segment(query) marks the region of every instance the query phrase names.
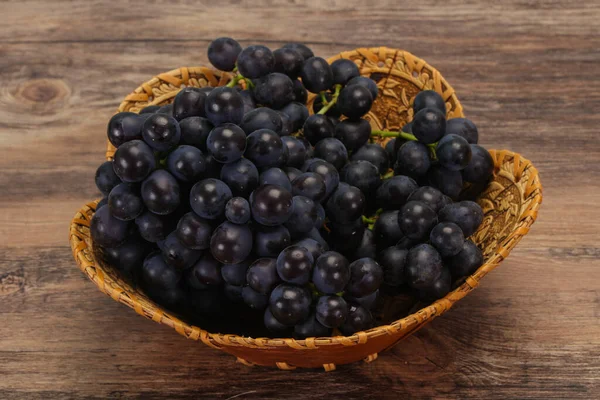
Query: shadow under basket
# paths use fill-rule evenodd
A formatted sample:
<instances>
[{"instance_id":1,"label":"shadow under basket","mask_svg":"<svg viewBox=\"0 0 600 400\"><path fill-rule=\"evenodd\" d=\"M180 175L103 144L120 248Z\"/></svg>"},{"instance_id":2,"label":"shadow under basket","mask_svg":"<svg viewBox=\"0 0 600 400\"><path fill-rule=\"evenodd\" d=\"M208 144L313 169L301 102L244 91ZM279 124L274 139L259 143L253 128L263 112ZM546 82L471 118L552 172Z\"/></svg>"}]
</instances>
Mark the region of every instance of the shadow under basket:
<instances>
[{"instance_id":1,"label":"shadow under basket","mask_svg":"<svg viewBox=\"0 0 600 400\"><path fill-rule=\"evenodd\" d=\"M96 200L82 207L71 222L69 235L73 255L80 269L106 294L115 300L133 309L139 314L156 322L169 326L188 339L199 340L209 346L233 354L242 364L270 366L286 370L298 368L323 368L327 371L335 370L336 366L363 360L371 363L379 353L393 346L451 308L454 304L478 286L482 278L501 263L530 228L537 216L542 198L542 188L536 168L519 154L504 150L490 150L495 166L494 177L477 199L484 212L484 220L477 232L471 238L484 253L484 264L473 274L455 283L451 292L443 298L421 308L400 319L395 319L394 301L387 301L382 321L383 325L349 336L336 336L298 340L291 338L256 338L224 333L213 333L188 323L162 308L121 277L116 269L104 265L95 258L88 228L96 206ZM344 52L329 59L348 58L358 65L362 75L373 78L379 86L379 95L367 117L374 129L398 130L412 118L412 101L420 90L435 90L445 98L448 118L463 117L462 108L453 90L437 71L424 61L405 51L381 47ZM164 105L170 103L182 86L218 86L226 84L231 78L230 74L201 67L176 69L159 75L142 85L124 99L118 110L136 112L149 105ZM106 156L111 159L116 149L109 143ZM314 99L313 95L309 97L309 108Z\"/></svg>"}]
</instances>

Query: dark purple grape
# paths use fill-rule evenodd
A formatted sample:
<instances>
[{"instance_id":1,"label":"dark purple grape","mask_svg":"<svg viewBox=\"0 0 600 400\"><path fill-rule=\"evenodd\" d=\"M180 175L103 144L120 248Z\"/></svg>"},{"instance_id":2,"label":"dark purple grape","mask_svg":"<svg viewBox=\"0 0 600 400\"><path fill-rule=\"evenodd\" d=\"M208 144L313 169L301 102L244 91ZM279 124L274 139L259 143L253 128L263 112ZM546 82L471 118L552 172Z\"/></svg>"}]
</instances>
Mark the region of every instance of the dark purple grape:
<instances>
[{"instance_id":1,"label":"dark purple grape","mask_svg":"<svg viewBox=\"0 0 600 400\"><path fill-rule=\"evenodd\" d=\"M234 264L223 264L221 268L221 275L224 281L228 284L238 286L242 286L246 284L246 277L247 271L250 265L254 260L250 259L246 259L240 263Z\"/></svg>"},{"instance_id":2,"label":"dark purple grape","mask_svg":"<svg viewBox=\"0 0 600 400\"><path fill-rule=\"evenodd\" d=\"M344 144L339 140L335 138L325 138L318 142L314 147L314 156L330 163L337 169L339 170L348 162L348 151Z\"/></svg>"},{"instance_id":3,"label":"dark purple grape","mask_svg":"<svg viewBox=\"0 0 600 400\"><path fill-rule=\"evenodd\" d=\"M244 116L256 108L256 103L253 97L252 92L248 89L244 90L240 90L239 92L244 104Z\"/></svg>"},{"instance_id":4,"label":"dark purple grape","mask_svg":"<svg viewBox=\"0 0 600 400\"><path fill-rule=\"evenodd\" d=\"M309 198L302 196L293 196L293 210L291 216L285 224L292 236L297 237L309 232L314 228L318 217L316 203Z\"/></svg>"},{"instance_id":5,"label":"dark purple grape","mask_svg":"<svg viewBox=\"0 0 600 400\"><path fill-rule=\"evenodd\" d=\"M247 200L241 197L232 197L227 203L225 209L225 215L227 219L231 222L235 224L245 224L250 220L251 216L250 206Z\"/></svg>"},{"instance_id":6,"label":"dark purple grape","mask_svg":"<svg viewBox=\"0 0 600 400\"><path fill-rule=\"evenodd\" d=\"M175 97L173 103L173 116L178 122L189 117L205 117L205 102L207 97L207 93L196 87L186 87L181 90L178 93Z\"/></svg>"},{"instance_id":7,"label":"dark purple grape","mask_svg":"<svg viewBox=\"0 0 600 400\"><path fill-rule=\"evenodd\" d=\"M286 166L291 167L297 168L302 166L306 158L307 153L306 148L303 142L296 138L291 136L286 136L281 138L283 143L288 149L288 158Z\"/></svg>"},{"instance_id":8,"label":"dark purple grape","mask_svg":"<svg viewBox=\"0 0 600 400\"><path fill-rule=\"evenodd\" d=\"M285 106L289 103L293 101L294 97L293 90L293 82L287 75L278 72L274 72L255 80L255 86L253 90L253 94L256 102L265 106L275 109L279 109Z\"/></svg>"},{"instance_id":9,"label":"dark purple grape","mask_svg":"<svg viewBox=\"0 0 600 400\"><path fill-rule=\"evenodd\" d=\"M430 287L439 277L442 271L443 266L441 257L434 247L428 244L421 244L409 250L406 261L405 268L405 276L408 284L415 289L419 290Z\"/></svg>"},{"instance_id":10,"label":"dark purple grape","mask_svg":"<svg viewBox=\"0 0 600 400\"><path fill-rule=\"evenodd\" d=\"M361 217L363 213L366 201L363 193L357 188L344 183L340 183L327 202L326 207L327 215L332 221L340 223L349 223Z\"/></svg>"},{"instance_id":11,"label":"dark purple grape","mask_svg":"<svg viewBox=\"0 0 600 400\"><path fill-rule=\"evenodd\" d=\"M240 126L244 131L248 135L260 129L268 129L277 133L282 131L282 123L281 116L274 110L264 107L259 107L245 114Z\"/></svg>"},{"instance_id":12,"label":"dark purple grape","mask_svg":"<svg viewBox=\"0 0 600 400\"><path fill-rule=\"evenodd\" d=\"M367 77L359 76L357 76L348 81L347 86L356 85L360 85L366 87L370 92L372 96L372 97L374 101L377 97L378 93L378 87L375 81Z\"/></svg>"},{"instance_id":13,"label":"dark purple grape","mask_svg":"<svg viewBox=\"0 0 600 400\"><path fill-rule=\"evenodd\" d=\"M416 141L410 141L403 144L400 148L397 154L397 159L394 168L394 174L399 175L405 175L417 180L425 175L431 166L430 153L426 145Z\"/></svg>"},{"instance_id":14,"label":"dark purple grape","mask_svg":"<svg viewBox=\"0 0 600 400\"><path fill-rule=\"evenodd\" d=\"M345 165L340 172L340 180L358 188L369 197L373 197L381 183L380 173L375 165L368 161L358 160L360 161L352 161Z\"/></svg>"},{"instance_id":15,"label":"dark purple grape","mask_svg":"<svg viewBox=\"0 0 600 400\"><path fill-rule=\"evenodd\" d=\"M436 147L436 155L439 162L444 168L455 171L464 170L468 165L472 156L472 151L468 142L460 136L456 135L445 135L438 143Z\"/></svg>"},{"instance_id":16,"label":"dark purple grape","mask_svg":"<svg viewBox=\"0 0 600 400\"><path fill-rule=\"evenodd\" d=\"M113 168L116 175L124 182L141 182L155 169L156 165L155 158L152 150L147 144L140 140L132 140L121 145L114 154Z\"/></svg>"},{"instance_id":17,"label":"dark purple grape","mask_svg":"<svg viewBox=\"0 0 600 400\"><path fill-rule=\"evenodd\" d=\"M214 128L210 133L207 139L207 148L217 162L226 163L230 163L240 159L246 149L246 135L240 127L231 123L225 123Z\"/></svg>"},{"instance_id":18,"label":"dark purple grape","mask_svg":"<svg viewBox=\"0 0 600 400\"><path fill-rule=\"evenodd\" d=\"M208 47L208 58L211 64L221 71L233 71L235 67L238 56L242 50L240 44L234 39L227 37L221 37L212 41Z\"/></svg>"},{"instance_id":19,"label":"dark purple grape","mask_svg":"<svg viewBox=\"0 0 600 400\"><path fill-rule=\"evenodd\" d=\"M310 59L308 58L314 57L314 54L310 48L303 44L299 43L288 43L281 47L284 48L288 48L293 49L299 52L305 60Z\"/></svg>"},{"instance_id":20,"label":"dark purple grape","mask_svg":"<svg viewBox=\"0 0 600 400\"><path fill-rule=\"evenodd\" d=\"M211 252L215 258L222 263L233 264L244 261L250 254L252 250L253 237L250 228L246 225L238 225L228 221L223 223L215 229L211 238L210 245Z\"/></svg>"},{"instance_id":21,"label":"dark purple grape","mask_svg":"<svg viewBox=\"0 0 600 400\"><path fill-rule=\"evenodd\" d=\"M288 220L293 210L292 207L293 202L291 193L282 187L274 185L263 185L254 190L250 197L250 203L253 219L261 225L272 226L283 224Z\"/></svg>"},{"instance_id":22,"label":"dark purple grape","mask_svg":"<svg viewBox=\"0 0 600 400\"><path fill-rule=\"evenodd\" d=\"M377 206L385 210L398 209L404 205L408 200L409 197L418 187L417 183L411 178L407 176L399 175L383 180L376 193L376 200Z\"/></svg>"},{"instance_id":23,"label":"dark purple grape","mask_svg":"<svg viewBox=\"0 0 600 400\"><path fill-rule=\"evenodd\" d=\"M451 274L448 268L443 267L440 276L435 280L431 286L420 290L419 293L419 297L424 300L429 301L433 301L444 297L450 292L452 284L452 279Z\"/></svg>"},{"instance_id":24,"label":"dark purple grape","mask_svg":"<svg viewBox=\"0 0 600 400\"><path fill-rule=\"evenodd\" d=\"M368 88L360 85L352 85L346 87L341 90L337 103L338 108L342 114L348 117L348 118L357 119L368 113L372 106L373 100L371 93Z\"/></svg>"},{"instance_id":25,"label":"dark purple grape","mask_svg":"<svg viewBox=\"0 0 600 400\"><path fill-rule=\"evenodd\" d=\"M464 235L459 226L451 222L441 222L432 229L430 236L430 241L442 257L449 257L458 254L462 249L465 239Z\"/></svg>"},{"instance_id":26,"label":"dark purple grape","mask_svg":"<svg viewBox=\"0 0 600 400\"><path fill-rule=\"evenodd\" d=\"M420 240L412 239L406 236L401 239L400 239L396 245L397 246L402 249L404 249L408 250L416 245L421 243L421 241Z\"/></svg>"},{"instance_id":27,"label":"dark purple grape","mask_svg":"<svg viewBox=\"0 0 600 400\"><path fill-rule=\"evenodd\" d=\"M141 196L146 207L152 212L156 214L163 215L169 214L177 209L180 204L180 187L176 179L165 170L156 170L145 179L141 186Z\"/></svg>"},{"instance_id":28,"label":"dark purple grape","mask_svg":"<svg viewBox=\"0 0 600 400\"><path fill-rule=\"evenodd\" d=\"M202 254L202 250L194 250L187 247L178 239L176 231L173 231L162 241L158 244L166 263L169 265L179 269L184 269L189 267L195 263L199 259Z\"/></svg>"},{"instance_id":29,"label":"dark purple grape","mask_svg":"<svg viewBox=\"0 0 600 400\"><path fill-rule=\"evenodd\" d=\"M111 215L109 207L101 207L95 211L90 224L90 233L93 242L97 245L109 248L116 247L126 239L130 225L128 221L123 221L118 219Z\"/></svg>"},{"instance_id":30,"label":"dark purple grape","mask_svg":"<svg viewBox=\"0 0 600 400\"><path fill-rule=\"evenodd\" d=\"M441 139L444 135L446 130L446 124L445 113L433 108L425 108L416 113L412 122L412 132L417 139L422 143L427 144L434 143Z\"/></svg>"},{"instance_id":31,"label":"dark purple grape","mask_svg":"<svg viewBox=\"0 0 600 400\"><path fill-rule=\"evenodd\" d=\"M273 315L269 308L264 311L263 322L268 331L278 334L283 334L284 332L288 332L291 328L288 326L283 324L276 319Z\"/></svg>"},{"instance_id":32,"label":"dark purple grape","mask_svg":"<svg viewBox=\"0 0 600 400\"><path fill-rule=\"evenodd\" d=\"M209 134L214 126L208 119L201 117L190 117L184 119L179 122L181 133L180 143L193 146L199 148L204 152L207 151L206 142Z\"/></svg>"},{"instance_id":33,"label":"dark purple grape","mask_svg":"<svg viewBox=\"0 0 600 400\"><path fill-rule=\"evenodd\" d=\"M405 269L408 252L409 251L398 246L390 246L382 251L379 255L377 259L383 270L384 278L383 280L385 284L391 287L398 287L405 283Z\"/></svg>"},{"instance_id":34,"label":"dark purple grape","mask_svg":"<svg viewBox=\"0 0 600 400\"><path fill-rule=\"evenodd\" d=\"M282 187L291 192L292 188L291 183L285 172L280 168L274 167L266 170L261 173L259 179L259 185L264 185L268 184L277 185Z\"/></svg>"},{"instance_id":35,"label":"dark purple grape","mask_svg":"<svg viewBox=\"0 0 600 400\"><path fill-rule=\"evenodd\" d=\"M196 182L202 176L206 169L206 159L201 150L193 146L187 145L181 145L172 152L169 155L167 159L167 168L171 174L181 181L186 182Z\"/></svg>"},{"instance_id":36,"label":"dark purple grape","mask_svg":"<svg viewBox=\"0 0 600 400\"><path fill-rule=\"evenodd\" d=\"M112 216L120 220L127 221L133 220L142 213L144 206L140 194L139 185L123 183L121 183L112 189L108 197L108 205Z\"/></svg>"},{"instance_id":37,"label":"dark purple grape","mask_svg":"<svg viewBox=\"0 0 600 400\"><path fill-rule=\"evenodd\" d=\"M478 144L478 131L476 126L473 122L468 119L464 118L454 118L447 120L445 134L448 135L452 134L460 136L467 140L469 144Z\"/></svg>"},{"instance_id":38,"label":"dark purple grape","mask_svg":"<svg viewBox=\"0 0 600 400\"><path fill-rule=\"evenodd\" d=\"M360 76L360 72L358 66L351 60L342 58L334 61L331 65L331 68L333 76L333 84L339 84L344 85L348 84L350 80Z\"/></svg>"},{"instance_id":39,"label":"dark purple grape","mask_svg":"<svg viewBox=\"0 0 600 400\"><path fill-rule=\"evenodd\" d=\"M206 157L206 169L203 178L210 178L219 179L224 166L229 165L220 163L214 159L212 155L208 154ZM234 162L230 164L235 164Z\"/></svg>"},{"instance_id":40,"label":"dark purple grape","mask_svg":"<svg viewBox=\"0 0 600 400\"><path fill-rule=\"evenodd\" d=\"M431 108L436 109L446 115L446 108L445 103L442 97L436 92L432 90L426 90L418 93L414 100L413 106L414 114L416 114L423 109L427 108Z\"/></svg>"},{"instance_id":41,"label":"dark purple grape","mask_svg":"<svg viewBox=\"0 0 600 400\"><path fill-rule=\"evenodd\" d=\"M303 134L306 139L311 143L309 144L315 145L322 140L328 138L333 138L334 134L335 128L327 116L318 114L315 114L308 117L305 122L303 126Z\"/></svg>"},{"instance_id":42,"label":"dark purple grape","mask_svg":"<svg viewBox=\"0 0 600 400\"><path fill-rule=\"evenodd\" d=\"M462 202L450 204L441 209L439 213L439 220L442 222L452 222L458 225L463 232L465 237L468 237L475 233L483 220L483 212L481 208L477 203L470 201L460 201Z\"/></svg>"},{"instance_id":43,"label":"dark purple grape","mask_svg":"<svg viewBox=\"0 0 600 400\"><path fill-rule=\"evenodd\" d=\"M294 101L302 104L306 104L308 97L308 93L304 86L300 80L293 80L294 88Z\"/></svg>"},{"instance_id":44,"label":"dark purple grape","mask_svg":"<svg viewBox=\"0 0 600 400\"><path fill-rule=\"evenodd\" d=\"M259 168L269 167L277 165L279 160L283 153L283 142L277 133L269 129L258 129L247 136L247 147L244 156L255 164Z\"/></svg>"},{"instance_id":45,"label":"dark purple grape","mask_svg":"<svg viewBox=\"0 0 600 400\"><path fill-rule=\"evenodd\" d=\"M327 251L329 250L329 245L325 239L323 237L318 229L314 228L307 234L306 235L305 239L306 238L312 239L316 241Z\"/></svg>"},{"instance_id":46,"label":"dark purple grape","mask_svg":"<svg viewBox=\"0 0 600 400\"><path fill-rule=\"evenodd\" d=\"M375 223L373 229L374 239L378 249L381 250L396 244L404 235L399 225L398 221L400 212L396 209L391 211L386 211L380 214Z\"/></svg>"},{"instance_id":47,"label":"dark purple grape","mask_svg":"<svg viewBox=\"0 0 600 400\"><path fill-rule=\"evenodd\" d=\"M345 300L341 297L328 295L330 296L320 296L316 305L316 318L318 322L327 327L332 328L338 327L344 323L348 314L348 306Z\"/></svg>"},{"instance_id":48,"label":"dark purple grape","mask_svg":"<svg viewBox=\"0 0 600 400\"><path fill-rule=\"evenodd\" d=\"M446 204L447 200L443 193L437 189L433 187L427 186L422 186L417 189L409 196L408 201L418 201L427 204L437 214Z\"/></svg>"},{"instance_id":49,"label":"dark purple grape","mask_svg":"<svg viewBox=\"0 0 600 400\"><path fill-rule=\"evenodd\" d=\"M121 181L114 171L112 161L106 161L100 165L96 171L95 176L95 183L97 187L104 196L108 196L108 195L115 186L119 185Z\"/></svg>"},{"instance_id":50,"label":"dark purple grape","mask_svg":"<svg viewBox=\"0 0 600 400\"><path fill-rule=\"evenodd\" d=\"M370 258L361 258L351 263L349 267L350 271L350 279L346 287L348 294L355 297L364 297L376 291L383 281L383 270L379 264L374 260Z\"/></svg>"},{"instance_id":51,"label":"dark purple grape","mask_svg":"<svg viewBox=\"0 0 600 400\"><path fill-rule=\"evenodd\" d=\"M139 111L139 115L148 114L152 114L156 112L160 109L160 106L156 105L150 105L152 106L147 106L142 109Z\"/></svg>"},{"instance_id":52,"label":"dark purple grape","mask_svg":"<svg viewBox=\"0 0 600 400\"><path fill-rule=\"evenodd\" d=\"M267 294L263 294L256 291L249 286L244 286L242 290L242 299L250 308L258 310L264 310L268 305L269 301L269 297Z\"/></svg>"},{"instance_id":53,"label":"dark purple grape","mask_svg":"<svg viewBox=\"0 0 600 400\"><path fill-rule=\"evenodd\" d=\"M314 260L317 260L326 250L320 243L313 239L309 238L304 238L294 243L295 246L303 247L307 249L312 255Z\"/></svg>"},{"instance_id":54,"label":"dark purple grape","mask_svg":"<svg viewBox=\"0 0 600 400\"><path fill-rule=\"evenodd\" d=\"M304 196L316 202L320 202L324 200L326 195L326 188L324 179L319 174L311 172L305 172L292 181L292 192L294 196Z\"/></svg>"},{"instance_id":55,"label":"dark purple grape","mask_svg":"<svg viewBox=\"0 0 600 400\"><path fill-rule=\"evenodd\" d=\"M398 216L399 225L404 235L411 239L420 240L426 239L429 235L432 228L437 224L438 220L436 212L424 202L418 201L409 201L402 207Z\"/></svg>"},{"instance_id":56,"label":"dark purple grape","mask_svg":"<svg viewBox=\"0 0 600 400\"><path fill-rule=\"evenodd\" d=\"M194 212L203 218L210 219L215 219L221 216L224 212L226 203L233 197L232 193L228 186L222 181L215 179L209 178L196 183L192 188L190 195L190 203Z\"/></svg>"},{"instance_id":57,"label":"dark purple grape","mask_svg":"<svg viewBox=\"0 0 600 400\"><path fill-rule=\"evenodd\" d=\"M275 287L281 280L277 272L277 263L275 258L259 258L251 264L247 271L246 278L247 283L251 288L259 293L268 295Z\"/></svg>"},{"instance_id":58,"label":"dark purple grape","mask_svg":"<svg viewBox=\"0 0 600 400\"><path fill-rule=\"evenodd\" d=\"M311 294L307 288L299 287L284 283L277 286L272 292L269 299L270 310L278 321L288 326L292 326L305 320L308 316L310 312Z\"/></svg>"},{"instance_id":59,"label":"dark purple grape","mask_svg":"<svg viewBox=\"0 0 600 400\"><path fill-rule=\"evenodd\" d=\"M341 141L349 151L354 151L366 144L370 138L371 132L371 127L369 122L364 119L361 118L357 119L345 119L335 126L335 137Z\"/></svg>"},{"instance_id":60,"label":"dark purple grape","mask_svg":"<svg viewBox=\"0 0 600 400\"><path fill-rule=\"evenodd\" d=\"M398 138L393 138L387 142L385 146L385 150L387 154L389 163L389 166L393 166L396 162L396 158L397 154L396 145Z\"/></svg>"},{"instance_id":61,"label":"dark purple grape","mask_svg":"<svg viewBox=\"0 0 600 400\"><path fill-rule=\"evenodd\" d=\"M275 57L269 48L261 45L252 45L242 50L237 59L237 63L240 74L247 78L254 79L264 76L273 71L275 64Z\"/></svg>"},{"instance_id":62,"label":"dark purple grape","mask_svg":"<svg viewBox=\"0 0 600 400\"><path fill-rule=\"evenodd\" d=\"M138 140L142 139L141 129L146 117L130 112L121 112L114 115L109 122L107 130L107 135L110 142L117 148L126 142L133 140Z\"/></svg>"},{"instance_id":63,"label":"dark purple grape","mask_svg":"<svg viewBox=\"0 0 600 400\"><path fill-rule=\"evenodd\" d=\"M309 112L307 108L304 104L297 102L291 102L280 110L289 117L292 123L292 132L295 132L301 129L309 116Z\"/></svg>"},{"instance_id":64,"label":"dark purple grape","mask_svg":"<svg viewBox=\"0 0 600 400\"><path fill-rule=\"evenodd\" d=\"M375 259L377 254L374 232L369 229L364 229L360 243L358 245L349 258L351 262L358 259L367 257Z\"/></svg>"},{"instance_id":65,"label":"dark purple grape","mask_svg":"<svg viewBox=\"0 0 600 400\"><path fill-rule=\"evenodd\" d=\"M482 265L484 260L482 251L470 240L466 240L463 244L461 251L455 255L446 259L445 262L453 276L457 278L467 276L472 274Z\"/></svg>"},{"instance_id":66,"label":"dark purple grape","mask_svg":"<svg viewBox=\"0 0 600 400\"><path fill-rule=\"evenodd\" d=\"M154 252L146 257L143 263L141 273L141 278L146 287L153 289L163 290L172 289L178 286L181 280L181 272L175 268L165 263L165 261L159 252Z\"/></svg>"},{"instance_id":67,"label":"dark purple grape","mask_svg":"<svg viewBox=\"0 0 600 400\"><path fill-rule=\"evenodd\" d=\"M470 144L472 156L471 159L466 168L462 170L462 177L466 182L477 183L485 183L492 177L494 170L494 162L489 152L484 148L476 144Z\"/></svg>"},{"instance_id":68,"label":"dark purple grape","mask_svg":"<svg viewBox=\"0 0 600 400\"><path fill-rule=\"evenodd\" d=\"M390 165L387 152L384 148L377 144L365 144L352 154L350 158L351 161L367 161L371 163L376 166L379 174L384 175L388 170Z\"/></svg>"},{"instance_id":69,"label":"dark purple grape","mask_svg":"<svg viewBox=\"0 0 600 400\"><path fill-rule=\"evenodd\" d=\"M368 330L374 326L374 320L369 310L363 306L357 305L350 305L348 309L348 313L344 323L340 327L339 325L339 329L345 336L350 336L357 332L364 331Z\"/></svg>"},{"instance_id":70,"label":"dark purple grape","mask_svg":"<svg viewBox=\"0 0 600 400\"><path fill-rule=\"evenodd\" d=\"M207 97L205 104L205 113L210 122L216 126L225 123L231 123L239 125L244 117L244 102L241 95L235 89L227 87L219 87L213 89Z\"/></svg>"},{"instance_id":71,"label":"dark purple grape","mask_svg":"<svg viewBox=\"0 0 600 400\"><path fill-rule=\"evenodd\" d=\"M318 291L325 294L335 294L343 291L350 279L349 261L340 253L332 251L328 251L321 254L316 260L312 275L312 281Z\"/></svg>"},{"instance_id":72,"label":"dark purple grape","mask_svg":"<svg viewBox=\"0 0 600 400\"><path fill-rule=\"evenodd\" d=\"M313 93L318 93L327 90L333 86L333 74L330 66L325 59L318 57L311 57L304 62L300 75L302 79L303 84L307 90Z\"/></svg>"},{"instance_id":73,"label":"dark purple grape","mask_svg":"<svg viewBox=\"0 0 600 400\"><path fill-rule=\"evenodd\" d=\"M219 286L223 281L221 274L221 264L214 258L210 252L205 252L201 258L191 267L191 272L200 283L209 286Z\"/></svg>"},{"instance_id":74,"label":"dark purple grape","mask_svg":"<svg viewBox=\"0 0 600 400\"><path fill-rule=\"evenodd\" d=\"M280 225L272 227L261 226L256 229L254 233L254 253L260 257L277 257L282 250L290 245L291 241L291 236L286 226Z\"/></svg>"},{"instance_id":75,"label":"dark purple grape","mask_svg":"<svg viewBox=\"0 0 600 400\"><path fill-rule=\"evenodd\" d=\"M220 178L230 189L234 197L235 196L248 198L252 192L259 184L259 174L258 170L254 164L246 158L242 158L236 162L224 165L221 171Z\"/></svg>"},{"instance_id":76,"label":"dark purple grape","mask_svg":"<svg viewBox=\"0 0 600 400\"><path fill-rule=\"evenodd\" d=\"M294 337L299 339L303 339L311 337L328 337L331 335L332 329L324 326L318 322L314 313L311 313L308 318L300 323L295 325L294 330Z\"/></svg>"},{"instance_id":77,"label":"dark purple grape","mask_svg":"<svg viewBox=\"0 0 600 400\"><path fill-rule=\"evenodd\" d=\"M286 114L281 111L277 111L281 119L282 123L282 127L280 132L277 132L282 138L287 137L293 133L293 127L292 122L287 114Z\"/></svg>"},{"instance_id":78,"label":"dark purple grape","mask_svg":"<svg viewBox=\"0 0 600 400\"><path fill-rule=\"evenodd\" d=\"M455 199L459 197L463 187L463 179L460 171L452 171L445 168L436 162L430 168L427 174L427 180L429 184L438 189L445 195Z\"/></svg>"},{"instance_id":79,"label":"dark purple grape","mask_svg":"<svg viewBox=\"0 0 600 400\"><path fill-rule=\"evenodd\" d=\"M120 271L127 278L135 281L137 279L142 267L143 261L150 251L152 247L149 243L142 239L137 234L129 237L117 247L109 248L99 247L102 259L105 263L114 267Z\"/></svg>"},{"instance_id":80,"label":"dark purple grape","mask_svg":"<svg viewBox=\"0 0 600 400\"><path fill-rule=\"evenodd\" d=\"M300 170L296 168L292 167L286 167L282 169L286 172L286 174L291 183L296 177L300 176L303 172Z\"/></svg>"},{"instance_id":81,"label":"dark purple grape","mask_svg":"<svg viewBox=\"0 0 600 400\"><path fill-rule=\"evenodd\" d=\"M155 113L158 114L162 114L171 117L173 116L173 103L172 103L161 106Z\"/></svg>"},{"instance_id":82,"label":"dark purple grape","mask_svg":"<svg viewBox=\"0 0 600 400\"><path fill-rule=\"evenodd\" d=\"M276 266L279 277L285 282L301 285L307 284L310 280L314 261L313 257L310 251L303 247L293 245L284 249L278 256Z\"/></svg>"},{"instance_id":83,"label":"dark purple grape","mask_svg":"<svg viewBox=\"0 0 600 400\"><path fill-rule=\"evenodd\" d=\"M333 164L323 160L317 159L313 159L314 161L307 165L306 172L313 172L319 175L323 178L325 184L326 190L326 198L328 198L338 186L340 181L340 176L338 171Z\"/></svg>"},{"instance_id":84,"label":"dark purple grape","mask_svg":"<svg viewBox=\"0 0 600 400\"><path fill-rule=\"evenodd\" d=\"M210 241L213 229L209 221L202 218L192 212L189 212L182 217L177 224L176 233L179 240L186 246L192 249L201 250L210 248Z\"/></svg>"},{"instance_id":85,"label":"dark purple grape","mask_svg":"<svg viewBox=\"0 0 600 400\"><path fill-rule=\"evenodd\" d=\"M274 67L274 71L285 74L291 78L294 79L298 77L302 68L304 62L304 58L300 52L295 49L283 47L274 51L273 52L275 62Z\"/></svg>"},{"instance_id":86,"label":"dark purple grape","mask_svg":"<svg viewBox=\"0 0 600 400\"><path fill-rule=\"evenodd\" d=\"M153 149L159 151L167 151L178 145L181 137L181 131L178 123L175 118L162 114L152 114L145 121L142 128L142 135L145 142Z\"/></svg>"},{"instance_id":87,"label":"dark purple grape","mask_svg":"<svg viewBox=\"0 0 600 400\"><path fill-rule=\"evenodd\" d=\"M172 216L164 215L157 215L147 210L134 220L137 226L140 234L144 239L150 242L157 242L163 239L171 232L173 225Z\"/></svg>"}]
</instances>

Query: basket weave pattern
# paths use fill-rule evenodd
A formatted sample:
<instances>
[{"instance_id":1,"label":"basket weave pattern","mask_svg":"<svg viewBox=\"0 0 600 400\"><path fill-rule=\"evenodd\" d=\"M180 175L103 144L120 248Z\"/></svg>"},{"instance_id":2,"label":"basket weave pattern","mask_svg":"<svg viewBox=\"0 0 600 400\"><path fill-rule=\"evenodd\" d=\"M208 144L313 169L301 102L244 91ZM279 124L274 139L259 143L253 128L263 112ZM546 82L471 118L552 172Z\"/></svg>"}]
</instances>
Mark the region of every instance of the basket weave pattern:
<instances>
[{"instance_id":1,"label":"basket weave pattern","mask_svg":"<svg viewBox=\"0 0 600 400\"><path fill-rule=\"evenodd\" d=\"M195 326L190 325L162 309L140 291L121 279L113 269L104 267L95 260L89 233L89 225L97 202L90 202L77 212L70 225L70 241L73 255L80 269L105 293L115 300L133 309L139 314L156 322L169 326L188 339L199 340L209 346L233 354L242 364L274 366L286 370L301 367L322 367L327 371L334 370L336 366L364 359L367 363L375 360L378 353L391 347L449 309L458 301L479 285L480 280L506 258L512 249L529 230L536 218L542 199L542 188L537 171L531 163L515 152L491 150L495 165L494 179L478 199L485 215L483 223L472 239L484 252L485 262L479 269L445 297L406 317L378 327L346 337L342 336L296 340L291 338L279 339L243 337L231 334L212 333ZM411 102L420 90L434 89L445 98L448 118L463 116L462 108L452 88L434 68L408 52L381 47L344 52L330 59L349 58L357 63L362 75L377 78L380 94L367 118L376 129L398 130L412 118ZM118 110L136 112L149 105L162 105L170 103L182 86L216 86L225 84L232 76L202 67L177 69L161 74L140 86L123 101ZM106 156L111 159L115 150L109 143Z\"/></svg>"}]
</instances>

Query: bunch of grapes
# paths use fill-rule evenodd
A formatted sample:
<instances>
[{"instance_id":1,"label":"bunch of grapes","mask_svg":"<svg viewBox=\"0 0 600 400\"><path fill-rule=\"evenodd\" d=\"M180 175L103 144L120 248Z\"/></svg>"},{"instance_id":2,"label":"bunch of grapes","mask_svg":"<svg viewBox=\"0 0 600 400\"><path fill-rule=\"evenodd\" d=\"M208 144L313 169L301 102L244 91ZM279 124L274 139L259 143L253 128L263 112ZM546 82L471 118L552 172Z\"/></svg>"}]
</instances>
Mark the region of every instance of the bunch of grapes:
<instances>
[{"instance_id":1,"label":"bunch of grapes","mask_svg":"<svg viewBox=\"0 0 600 400\"><path fill-rule=\"evenodd\" d=\"M473 122L459 117L446 121L444 100L435 92L423 91L414 100L414 120L399 132L373 131L365 118L378 94L377 82L361 76L355 62L341 58L330 65L303 44L288 44L274 51L258 44L244 48L232 38L218 38L208 46L208 59L217 69L235 73L227 87L184 87L169 106L149 106L138 113L118 112L108 123L108 140L117 148L113 160L103 163L96 172L96 184L105 197L98 204L90 228L94 247L103 260L140 285L149 296L167 307L225 320L248 314L274 335L299 337L327 336L336 331L348 335L374 326L373 311L380 293L414 292L425 301L440 298L449 291L454 280L474 272L484 261L481 252L468 237L476 231L484 215L475 202L462 199L465 183L483 189L494 172L490 153L477 144L478 132ZM309 92L316 94L311 114L306 105ZM378 137L392 137L384 147L374 141Z\"/></svg>"}]
</instances>

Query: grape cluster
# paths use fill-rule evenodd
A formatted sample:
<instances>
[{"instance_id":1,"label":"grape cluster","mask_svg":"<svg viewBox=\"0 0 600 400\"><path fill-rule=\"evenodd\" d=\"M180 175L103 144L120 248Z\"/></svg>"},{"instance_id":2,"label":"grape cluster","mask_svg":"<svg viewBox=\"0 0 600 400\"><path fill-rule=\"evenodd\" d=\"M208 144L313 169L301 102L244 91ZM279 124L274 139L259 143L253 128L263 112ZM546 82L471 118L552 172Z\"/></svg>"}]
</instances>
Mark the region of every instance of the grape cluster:
<instances>
[{"instance_id":1,"label":"grape cluster","mask_svg":"<svg viewBox=\"0 0 600 400\"><path fill-rule=\"evenodd\" d=\"M218 38L209 45L208 58L216 68L236 74L226 87L182 88L171 105L115 114L108 124L108 139L116 148L113 160L103 163L96 172L95 183L105 197L99 202L90 227L94 247L102 258L140 286L148 295L165 306L226 320L232 309L256 319L274 335L295 337L328 336L336 330L346 335L372 327L379 292L413 291L426 301L442 297L450 290L453 280L473 272L484 262L481 252L469 238L482 222L483 214L478 204L462 198L464 184L485 186L494 172L490 154L478 144L477 127L467 119L457 118L446 121L444 100L432 90L419 93L414 102L415 119L400 132L373 131L365 117L379 93L374 80L361 76L354 61L341 59L329 64L302 44L288 44L274 51L258 44L244 48L232 38ZM306 105L309 91L316 95L311 114ZM394 137L383 147L375 141L378 136Z\"/></svg>"}]
</instances>

